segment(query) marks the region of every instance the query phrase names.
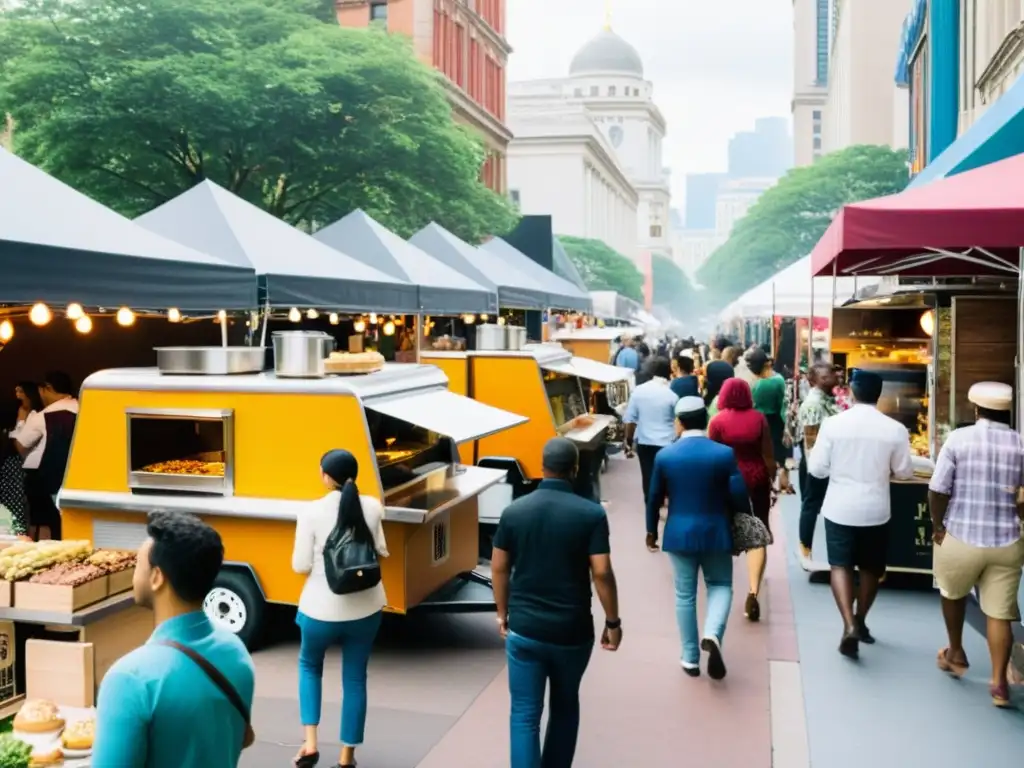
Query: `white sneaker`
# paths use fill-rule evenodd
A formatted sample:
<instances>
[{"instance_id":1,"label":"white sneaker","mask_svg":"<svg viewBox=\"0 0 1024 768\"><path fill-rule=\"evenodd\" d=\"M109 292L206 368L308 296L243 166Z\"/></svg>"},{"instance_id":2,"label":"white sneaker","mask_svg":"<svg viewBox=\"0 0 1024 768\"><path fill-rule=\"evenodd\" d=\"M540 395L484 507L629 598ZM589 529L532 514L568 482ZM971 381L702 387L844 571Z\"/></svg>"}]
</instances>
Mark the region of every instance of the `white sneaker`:
<instances>
[{"instance_id":1,"label":"white sneaker","mask_svg":"<svg viewBox=\"0 0 1024 768\"><path fill-rule=\"evenodd\" d=\"M681 660L680 665L683 670L687 675L692 677L696 677L700 675L700 668L699 663L695 664L691 664Z\"/></svg>"}]
</instances>

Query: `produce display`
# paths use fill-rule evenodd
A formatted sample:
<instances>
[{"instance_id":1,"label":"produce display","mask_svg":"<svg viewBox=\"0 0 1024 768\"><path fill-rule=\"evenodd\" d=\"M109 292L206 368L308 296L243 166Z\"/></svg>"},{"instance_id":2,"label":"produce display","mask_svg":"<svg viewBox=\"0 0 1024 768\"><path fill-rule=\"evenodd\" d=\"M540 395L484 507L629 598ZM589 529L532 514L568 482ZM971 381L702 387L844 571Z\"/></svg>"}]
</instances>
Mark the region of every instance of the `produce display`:
<instances>
[{"instance_id":1,"label":"produce display","mask_svg":"<svg viewBox=\"0 0 1024 768\"><path fill-rule=\"evenodd\" d=\"M143 467L141 471L151 473L177 475L193 475L219 477L225 477L225 463L190 459L178 459L154 463Z\"/></svg>"},{"instance_id":2,"label":"produce display","mask_svg":"<svg viewBox=\"0 0 1024 768\"><path fill-rule=\"evenodd\" d=\"M0 573L6 581L18 581L62 563L71 563L84 561L94 551L89 541L48 541L26 542L13 545L0 552Z\"/></svg>"}]
</instances>

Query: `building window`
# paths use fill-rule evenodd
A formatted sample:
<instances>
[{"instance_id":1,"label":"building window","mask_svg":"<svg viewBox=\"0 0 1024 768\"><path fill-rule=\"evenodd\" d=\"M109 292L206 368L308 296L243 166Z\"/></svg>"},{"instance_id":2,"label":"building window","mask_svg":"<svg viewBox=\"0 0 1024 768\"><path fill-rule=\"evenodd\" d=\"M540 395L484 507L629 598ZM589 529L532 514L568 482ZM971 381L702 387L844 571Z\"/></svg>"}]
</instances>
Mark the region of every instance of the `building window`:
<instances>
[{"instance_id":1,"label":"building window","mask_svg":"<svg viewBox=\"0 0 1024 768\"><path fill-rule=\"evenodd\" d=\"M386 22L388 15L387 0L372 0L369 7L370 19L371 22Z\"/></svg>"},{"instance_id":2,"label":"building window","mask_svg":"<svg viewBox=\"0 0 1024 768\"><path fill-rule=\"evenodd\" d=\"M655 238L662 238L662 229L661 225L650 225L649 229L650 237Z\"/></svg>"},{"instance_id":3,"label":"building window","mask_svg":"<svg viewBox=\"0 0 1024 768\"><path fill-rule=\"evenodd\" d=\"M822 117L822 110L812 110L812 119L815 121L821 121Z\"/></svg>"},{"instance_id":4,"label":"building window","mask_svg":"<svg viewBox=\"0 0 1024 768\"><path fill-rule=\"evenodd\" d=\"M597 86L591 86L590 89L590 96L594 97L599 95L599 87Z\"/></svg>"},{"instance_id":5,"label":"building window","mask_svg":"<svg viewBox=\"0 0 1024 768\"><path fill-rule=\"evenodd\" d=\"M830 22L829 14L830 6L830 0L817 0L816 37L816 84L821 85L826 85L828 81Z\"/></svg>"},{"instance_id":6,"label":"building window","mask_svg":"<svg viewBox=\"0 0 1024 768\"><path fill-rule=\"evenodd\" d=\"M617 92L616 86L609 86L608 90L608 94L610 98L616 96L616 90Z\"/></svg>"},{"instance_id":7,"label":"building window","mask_svg":"<svg viewBox=\"0 0 1024 768\"><path fill-rule=\"evenodd\" d=\"M820 136L813 136L813 149L820 150L822 146L822 141Z\"/></svg>"},{"instance_id":8,"label":"building window","mask_svg":"<svg viewBox=\"0 0 1024 768\"><path fill-rule=\"evenodd\" d=\"M574 91L574 97L578 98L582 98L583 94L582 88L575 88Z\"/></svg>"}]
</instances>

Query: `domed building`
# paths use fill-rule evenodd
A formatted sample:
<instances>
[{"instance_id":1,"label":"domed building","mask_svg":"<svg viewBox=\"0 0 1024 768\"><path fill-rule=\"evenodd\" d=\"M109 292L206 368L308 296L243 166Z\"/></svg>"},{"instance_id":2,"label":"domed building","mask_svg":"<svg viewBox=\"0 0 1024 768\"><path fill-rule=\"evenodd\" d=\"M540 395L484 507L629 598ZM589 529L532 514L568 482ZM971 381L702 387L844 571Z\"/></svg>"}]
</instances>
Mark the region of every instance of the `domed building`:
<instances>
[{"instance_id":1,"label":"domed building","mask_svg":"<svg viewBox=\"0 0 1024 768\"><path fill-rule=\"evenodd\" d=\"M573 54L567 77L508 83L508 124L514 136L509 149L509 189L525 214L551 214L556 233L604 240L608 245L636 259L643 250L671 256L669 211L671 199L669 170L663 166L662 144L668 126L654 101L652 84L645 80L643 58L638 50L608 25Z\"/></svg>"}]
</instances>

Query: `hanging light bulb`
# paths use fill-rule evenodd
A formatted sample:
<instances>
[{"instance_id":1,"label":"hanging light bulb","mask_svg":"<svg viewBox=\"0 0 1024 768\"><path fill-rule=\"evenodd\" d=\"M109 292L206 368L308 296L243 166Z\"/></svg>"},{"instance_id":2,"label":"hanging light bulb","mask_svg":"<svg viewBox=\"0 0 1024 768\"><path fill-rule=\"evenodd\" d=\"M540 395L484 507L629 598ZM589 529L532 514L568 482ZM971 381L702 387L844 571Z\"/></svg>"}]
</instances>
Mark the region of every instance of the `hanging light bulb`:
<instances>
[{"instance_id":1,"label":"hanging light bulb","mask_svg":"<svg viewBox=\"0 0 1024 768\"><path fill-rule=\"evenodd\" d=\"M922 314L919 320L920 326L921 328L927 336L932 337L934 332L935 315L931 309Z\"/></svg>"},{"instance_id":2,"label":"hanging light bulb","mask_svg":"<svg viewBox=\"0 0 1024 768\"><path fill-rule=\"evenodd\" d=\"M317 310L313 308L309 308L306 313L306 317L311 320L315 320L320 316Z\"/></svg>"},{"instance_id":3,"label":"hanging light bulb","mask_svg":"<svg viewBox=\"0 0 1024 768\"><path fill-rule=\"evenodd\" d=\"M359 319L355 321L353 328L355 332L360 334L365 332L366 327L366 323L363 319Z\"/></svg>"},{"instance_id":4,"label":"hanging light bulb","mask_svg":"<svg viewBox=\"0 0 1024 768\"><path fill-rule=\"evenodd\" d=\"M506 319L503 317L499 317L498 320L498 325L502 326L506 324Z\"/></svg>"},{"instance_id":5,"label":"hanging light bulb","mask_svg":"<svg viewBox=\"0 0 1024 768\"><path fill-rule=\"evenodd\" d=\"M37 303L30 309L29 318L32 323L37 326L42 326L48 324L52 318L52 313L48 306L43 303Z\"/></svg>"},{"instance_id":6,"label":"hanging light bulb","mask_svg":"<svg viewBox=\"0 0 1024 768\"><path fill-rule=\"evenodd\" d=\"M70 320L75 321L84 316L84 310L81 304L76 303L72 303L67 306L66 313L66 317Z\"/></svg>"},{"instance_id":7,"label":"hanging light bulb","mask_svg":"<svg viewBox=\"0 0 1024 768\"><path fill-rule=\"evenodd\" d=\"M297 308L291 308L288 315L289 322L297 323L301 321L301 314Z\"/></svg>"},{"instance_id":8,"label":"hanging light bulb","mask_svg":"<svg viewBox=\"0 0 1024 768\"><path fill-rule=\"evenodd\" d=\"M481 314L479 319L483 322L487 322L489 318L489 314Z\"/></svg>"},{"instance_id":9,"label":"hanging light bulb","mask_svg":"<svg viewBox=\"0 0 1024 768\"><path fill-rule=\"evenodd\" d=\"M169 322L173 323L177 323L181 322L182 318L181 312L176 308L170 308L167 313L167 318Z\"/></svg>"},{"instance_id":10,"label":"hanging light bulb","mask_svg":"<svg viewBox=\"0 0 1024 768\"><path fill-rule=\"evenodd\" d=\"M378 324L378 317L376 313L371 313L369 316L369 321L371 325L375 325Z\"/></svg>"},{"instance_id":11,"label":"hanging light bulb","mask_svg":"<svg viewBox=\"0 0 1024 768\"><path fill-rule=\"evenodd\" d=\"M124 327L132 326L135 322L136 317L132 310L126 307L121 307L116 314L116 322L120 325Z\"/></svg>"},{"instance_id":12,"label":"hanging light bulb","mask_svg":"<svg viewBox=\"0 0 1024 768\"><path fill-rule=\"evenodd\" d=\"M395 325L392 321L387 321L383 326L383 332L385 336L392 336L395 332Z\"/></svg>"},{"instance_id":13,"label":"hanging light bulb","mask_svg":"<svg viewBox=\"0 0 1024 768\"><path fill-rule=\"evenodd\" d=\"M473 324L477 317L473 314L467 314L463 316L464 323L469 324Z\"/></svg>"},{"instance_id":14,"label":"hanging light bulb","mask_svg":"<svg viewBox=\"0 0 1024 768\"><path fill-rule=\"evenodd\" d=\"M77 331L82 334L88 334L93 329L93 323L91 318L87 315L84 314L75 320L74 326Z\"/></svg>"},{"instance_id":15,"label":"hanging light bulb","mask_svg":"<svg viewBox=\"0 0 1024 768\"><path fill-rule=\"evenodd\" d=\"M393 319L396 326L403 326L405 321L403 316L399 316L394 318Z\"/></svg>"},{"instance_id":16,"label":"hanging light bulb","mask_svg":"<svg viewBox=\"0 0 1024 768\"><path fill-rule=\"evenodd\" d=\"M330 313L329 317L329 321L331 325L338 325L340 321L337 313Z\"/></svg>"},{"instance_id":17,"label":"hanging light bulb","mask_svg":"<svg viewBox=\"0 0 1024 768\"><path fill-rule=\"evenodd\" d=\"M6 342L10 341L14 334L14 326L10 320L3 320L0 324L0 342L6 343Z\"/></svg>"},{"instance_id":18,"label":"hanging light bulb","mask_svg":"<svg viewBox=\"0 0 1024 768\"><path fill-rule=\"evenodd\" d=\"M221 323L226 322L227 314L225 310L220 310L217 314L217 321Z\"/></svg>"}]
</instances>

